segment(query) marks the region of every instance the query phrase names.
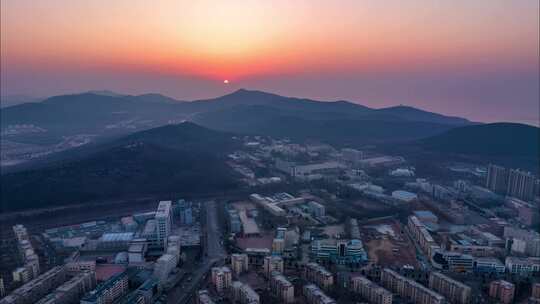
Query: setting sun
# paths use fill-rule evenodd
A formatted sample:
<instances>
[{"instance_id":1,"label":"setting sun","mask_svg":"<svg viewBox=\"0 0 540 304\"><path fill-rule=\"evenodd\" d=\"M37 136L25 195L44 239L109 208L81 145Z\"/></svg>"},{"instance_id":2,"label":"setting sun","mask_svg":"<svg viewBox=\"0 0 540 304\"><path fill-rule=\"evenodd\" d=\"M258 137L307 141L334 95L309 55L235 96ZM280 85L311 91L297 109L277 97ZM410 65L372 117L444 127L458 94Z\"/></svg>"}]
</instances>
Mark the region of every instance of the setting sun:
<instances>
[{"instance_id":1,"label":"setting sun","mask_svg":"<svg viewBox=\"0 0 540 304\"><path fill-rule=\"evenodd\" d=\"M222 82L225 84L229 84L229 80L226 79Z\"/></svg>"}]
</instances>

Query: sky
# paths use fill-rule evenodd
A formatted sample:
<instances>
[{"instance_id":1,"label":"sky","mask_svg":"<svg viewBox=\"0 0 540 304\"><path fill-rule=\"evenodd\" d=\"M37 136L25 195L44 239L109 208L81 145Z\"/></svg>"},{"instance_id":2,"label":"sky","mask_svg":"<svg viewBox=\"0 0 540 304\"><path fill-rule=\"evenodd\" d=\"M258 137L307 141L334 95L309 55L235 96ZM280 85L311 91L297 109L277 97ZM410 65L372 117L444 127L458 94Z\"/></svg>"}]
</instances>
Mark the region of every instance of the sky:
<instances>
[{"instance_id":1,"label":"sky","mask_svg":"<svg viewBox=\"0 0 540 304\"><path fill-rule=\"evenodd\" d=\"M26 0L1 0L1 95L47 96L102 89L132 94L155 92L183 100L215 97L242 88L262 90L284 95L326 100L347 100L377 108L402 104L451 115L463 116L476 121L512 121L539 125L539 0L408 0L371 0L221 1L57 0L42 1Z\"/></svg>"}]
</instances>

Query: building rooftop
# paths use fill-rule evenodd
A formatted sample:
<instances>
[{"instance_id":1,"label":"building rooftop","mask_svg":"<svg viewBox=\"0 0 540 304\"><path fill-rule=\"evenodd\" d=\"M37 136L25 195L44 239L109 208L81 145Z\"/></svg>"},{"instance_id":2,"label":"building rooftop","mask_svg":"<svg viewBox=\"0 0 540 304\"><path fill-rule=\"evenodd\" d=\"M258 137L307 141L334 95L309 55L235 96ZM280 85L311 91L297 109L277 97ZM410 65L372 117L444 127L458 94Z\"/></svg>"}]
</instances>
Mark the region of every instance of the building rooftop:
<instances>
[{"instance_id":1,"label":"building rooftop","mask_svg":"<svg viewBox=\"0 0 540 304\"><path fill-rule=\"evenodd\" d=\"M130 241L133 239L134 233L132 232L125 232L123 233L106 233L102 235L101 240L104 242L113 242L126 241Z\"/></svg>"}]
</instances>

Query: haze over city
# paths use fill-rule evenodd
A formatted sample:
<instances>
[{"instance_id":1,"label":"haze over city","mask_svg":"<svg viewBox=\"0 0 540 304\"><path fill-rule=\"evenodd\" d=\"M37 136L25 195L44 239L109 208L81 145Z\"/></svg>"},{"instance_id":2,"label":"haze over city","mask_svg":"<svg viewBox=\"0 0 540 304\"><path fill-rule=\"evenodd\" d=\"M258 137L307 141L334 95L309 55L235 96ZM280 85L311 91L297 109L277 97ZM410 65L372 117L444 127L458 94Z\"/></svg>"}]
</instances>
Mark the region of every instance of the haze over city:
<instances>
[{"instance_id":1,"label":"haze over city","mask_svg":"<svg viewBox=\"0 0 540 304\"><path fill-rule=\"evenodd\" d=\"M104 89L131 94L155 92L183 100L217 97L241 88L263 90L283 95L324 100L348 100L376 108L402 104L485 122L512 121L538 125L539 76L538 71L539 35L538 0L502 1L368 1L238 1L228 2L200 1L159 1L149 9L145 1L23 1L2 1L2 95L27 95L37 97ZM222 85L226 78L230 85Z\"/></svg>"}]
</instances>

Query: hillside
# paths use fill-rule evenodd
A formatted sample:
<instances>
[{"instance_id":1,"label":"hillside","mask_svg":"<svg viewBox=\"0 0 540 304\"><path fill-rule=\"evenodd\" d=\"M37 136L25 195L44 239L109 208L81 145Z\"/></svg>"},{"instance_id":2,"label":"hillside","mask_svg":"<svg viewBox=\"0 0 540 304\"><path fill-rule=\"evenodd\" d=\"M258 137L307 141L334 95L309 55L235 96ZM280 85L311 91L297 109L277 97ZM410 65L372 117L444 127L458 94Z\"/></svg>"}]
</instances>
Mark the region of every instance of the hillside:
<instances>
[{"instance_id":1,"label":"hillside","mask_svg":"<svg viewBox=\"0 0 540 304\"><path fill-rule=\"evenodd\" d=\"M452 129L442 134L425 139L420 142L425 149L444 152L485 156L531 157L538 158L539 155L540 129L532 126L513 123L493 123L491 124L468 126Z\"/></svg>"},{"instance_id":2,"label":"hillside","mask_svg":"<svg viewBox=\"0 0 540 304\"><path fill-rule=\"evenodd\" d=\"M252 134L259 134L277 137L286 137L298 140L316 140L338 145L344 145L348 144L359 145L371 143L394 142L400 142L422 138L441 133L450 129L452 125L394 119L387 119L380 117L371 117L366 115L363 119L356 119L346 118L335 112L325 112L297 115L285 110L263 105L251 106L245 104L234 107L212 112L202 113L192 118L195 122L210 128L237 133Z\"/></svg>"},{"instance_id":3,"label":"hillside","mask_svg":"<svg viewBox=\"0 0 540 304\"><path fill-rule=\"evenodd\" d=\"M152 195L182 193L206 193L223 191L237 187L235 179L225 162L226 154L236 147L236 143L231 139L231 135L214 131L189 123L182 123L139 132L106 144L94 153L73 160L56 162L43 168L1 175L1 201L6 202L4 211L77 203L101 199L126 198L144 195Z\"/></svg>"}]
</instances>

